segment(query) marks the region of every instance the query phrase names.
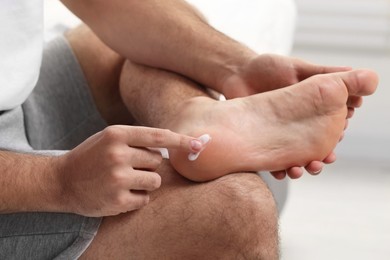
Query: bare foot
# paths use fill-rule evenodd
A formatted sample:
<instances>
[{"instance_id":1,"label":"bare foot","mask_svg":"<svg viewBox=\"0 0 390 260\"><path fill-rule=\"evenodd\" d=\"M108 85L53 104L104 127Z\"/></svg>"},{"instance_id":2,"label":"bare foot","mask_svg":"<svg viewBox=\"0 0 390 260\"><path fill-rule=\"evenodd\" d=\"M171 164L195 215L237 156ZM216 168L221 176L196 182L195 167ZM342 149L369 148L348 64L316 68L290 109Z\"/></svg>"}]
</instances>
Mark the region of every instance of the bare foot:
<instances>
[{"instance_id":1,"label":"bare foot","mask_svg":"<svg viewBox=\"0 0 390 260\"><path fill-rule=\"evenodd\" d=\"M277 171L296 166L303 166L313 161L322 161L328 156L338 143L345 127L345 123L348 113L347 102L351 96L357 97L369 95L375 91L378 81L377 75L373 72L365 70L356 70L352 71L314 76L304 81L289 87L247 97L220 102L204 97L195 98L185 102L178 116L170 125L171 130L194 136L208 134L213 138L195 162L188 160L188 154L180 153L174 149L170 151L172 165L184 176L195 181L205 181L217 178L230 173L246 171Z\"/></svg>"}]
</instances>

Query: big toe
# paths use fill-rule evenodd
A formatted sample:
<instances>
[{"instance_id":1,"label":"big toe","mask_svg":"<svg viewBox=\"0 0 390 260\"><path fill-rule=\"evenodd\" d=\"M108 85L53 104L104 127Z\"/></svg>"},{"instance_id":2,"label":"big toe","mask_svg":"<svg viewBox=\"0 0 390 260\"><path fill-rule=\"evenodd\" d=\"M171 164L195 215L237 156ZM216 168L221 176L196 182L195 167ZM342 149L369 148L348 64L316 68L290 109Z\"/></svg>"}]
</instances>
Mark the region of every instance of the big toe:
<instances>
[{"instance_id":1,"label":"big toe","mask_svg":"<svg viewBox=\"0 0 390 260\"><path fill-rule=\"evenodd\" d=\"M365 69L361 69L359 70L355 70L347 72L340 72L341 77L348 89L349 96L365 96L370 95L374 93L377 87L379 80L378 75L373 71Z\"/></svg>"}]
</instances>

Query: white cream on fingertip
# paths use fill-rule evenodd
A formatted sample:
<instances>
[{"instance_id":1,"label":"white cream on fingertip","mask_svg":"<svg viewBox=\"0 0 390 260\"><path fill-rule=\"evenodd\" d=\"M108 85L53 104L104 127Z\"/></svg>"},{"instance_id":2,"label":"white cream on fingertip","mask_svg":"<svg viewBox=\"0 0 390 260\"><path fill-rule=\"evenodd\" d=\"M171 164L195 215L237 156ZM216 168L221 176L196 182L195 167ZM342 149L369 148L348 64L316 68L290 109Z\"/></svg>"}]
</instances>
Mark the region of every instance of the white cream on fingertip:
<instances>
[{"instance_id":1,"label":"white cream on fingertip","mask_svg":"<svg viewBox=\"0 0 390 260\"><path fill-rule=\"evenodd\" d=\"M188 156L188 160L193 161L194 161L199 157L200 153L204 150L205 146L209 141L210 143L211 137L211 136L207 134L205 134L203 135L198 138L197 139L203 144L203 148L197 153L190 153Z\"/></svg>"}]
</instances>

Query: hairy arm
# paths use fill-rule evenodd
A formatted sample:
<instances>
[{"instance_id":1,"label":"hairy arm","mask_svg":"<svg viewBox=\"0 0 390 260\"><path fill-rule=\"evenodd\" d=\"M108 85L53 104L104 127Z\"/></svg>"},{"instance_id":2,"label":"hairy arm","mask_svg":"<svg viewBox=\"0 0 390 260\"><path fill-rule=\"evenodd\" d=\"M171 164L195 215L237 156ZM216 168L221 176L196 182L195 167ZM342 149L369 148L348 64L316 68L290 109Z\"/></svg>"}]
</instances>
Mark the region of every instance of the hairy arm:
<instances>
[{"instance_id":1,"label":"hairy arm","mask_svg":"<svg viewBox=\"0 0 390 260\"><path fill-rule=\"evenodd\" d=\"M341 67L326 67L303 63L298 60L290 60L268 55L258 56L248 48L210 27L193 7L184 1L178 0L109 0L61 0L65 5L91 27L94 32L110 47L123 56L136 63L171 71L181 74L207 87L214 89L229 98L245 96L288 86L315 74L346 70ZM293 174L289 176L298 176L302 174ZM317 172L317 167L313 171Z\"/></svg>"},{"instance_id":2,"label":"hairy arm","mask_svg":"<svg viewBox=\"0 0 390 260\"><path fill-rule=\"evenodd\" d=\"M94 217L116 215L121 213L138 209L146 205L149 201L149 196L147 192L158 189L161 183L161 178L155 171L161 163L162 157L160 153L142 147L163 147L184 150L188 153L198 152L202 147L201 143L194 138L162 129L156 129L143 127L121 126L110 126L92 136L75 148L67 153L57 157L48 157L0 151L0 214L22 212L53 212L74 213Z\"/></svg>"},{"instance_id":3,"label":"hairy arm","mask_svg":"<svg viewBox=\"0 0 390 260\"><path fill-rule=\"evenodd\" d=\"M134 62L168 70L181 74L221 92L223 81L233 73L241 66L256 55L249 49L210 27L193 7L184 1L176 0L125 0L82 0L61 0L65 5L91 27L94 32L108 45L116 51Z\"/></svg>"},{"instance_id":4,"label":"hairy arm","mask_svg":"<svg viewBox=\"0 0 390 260\"><path fill-rule=\"evenodd\" d=\"M33 155L23 154L5 151L0 151L0 214L6 213L25 212L48 211L57 212L62 211L60 208L61 204L58 200L60 196L59 188L56 182L56 170L53 166L54 157L37 156Z\"/></svg>"}]
</instances>

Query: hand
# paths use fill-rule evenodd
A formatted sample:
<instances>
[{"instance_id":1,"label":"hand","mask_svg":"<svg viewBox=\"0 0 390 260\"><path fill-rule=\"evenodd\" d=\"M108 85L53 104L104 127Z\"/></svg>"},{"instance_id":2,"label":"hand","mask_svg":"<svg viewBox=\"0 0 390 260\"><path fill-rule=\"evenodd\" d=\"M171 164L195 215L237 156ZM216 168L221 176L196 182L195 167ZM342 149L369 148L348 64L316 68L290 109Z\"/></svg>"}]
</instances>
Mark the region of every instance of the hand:
<instances>
[{"instance_id":1,"label":"hand","mask_svg":"<svg viewBox=\"0 0 390 260\"><path fill-rule=\"evenodd\" d=\"M228 99L231 98L241 97L273 90L293 85L314 75L328 73L351 70L347 67L327 66L318 65L309 63L300 59L271 54L265 54L259 56L244 66L235 74L226 79L223 84L223 93ZM314 161L304 167L311 175L317 175L322 171L324 164L333 163L336 159L335 155L333 152L322 162ZM283 179L287 176L293 179L300 178L303 174L303 168L299 167L293 167L284 171L273 172L272 175L277 179ZM361 106L362 98L351 98L348 103L349 109L349 113L348 117L352 117L354 108Z\"/></svg>"},{"instance_id":2,"label":"hand","mask_svg":"<svg viewBox=\"0 0 390 260\"><path fill-rule=\"evenodd\" d=\"M325 66L309 63L301 59L278 55L272 54L264 54L258 56L242 67L238 69L238 72L230 76L223 82L222 91L226 98L230 99L233 98L241 97L273 90L289 86L297 83L317 74L323 74L350 70L353 68L340 66Z\"/></svg>"},{"instance_id":3,"label":"hand","mask_svg":"<svg viewBox=\"0 0 390 260\"><path fill-rule=\"evenodd\" d=\"M163 160L160 153L148 149L145 147L158 147L182 149L189 153L201 150L201 143L194 138L182 135L166 130L142 127L120 126L111 126L94 135L65 155L59 158L58 168L60 169L59 180L61 189L63 204L68 206L68 212L94 217L114 215L138 209L146 205L149 200L148 192L158 189L161 184L161 178L155 171Z\"/></svg>"}]
</instances>

